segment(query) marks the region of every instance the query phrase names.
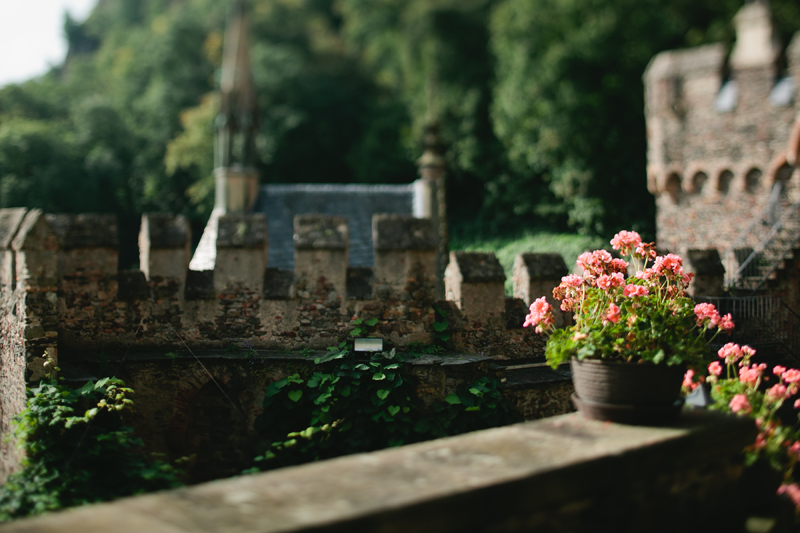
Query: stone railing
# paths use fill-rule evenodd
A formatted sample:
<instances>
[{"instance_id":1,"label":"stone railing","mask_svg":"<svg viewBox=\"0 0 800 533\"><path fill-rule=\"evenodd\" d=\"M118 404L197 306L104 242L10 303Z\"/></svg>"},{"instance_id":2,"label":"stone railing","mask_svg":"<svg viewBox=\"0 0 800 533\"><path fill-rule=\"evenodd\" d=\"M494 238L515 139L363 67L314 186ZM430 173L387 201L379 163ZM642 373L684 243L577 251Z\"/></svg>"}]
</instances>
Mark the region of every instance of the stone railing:
<instances>
[{"instance_id":1,"label":"stone railing","mask_svg":"<svg viewBox=\"0 0 800 533\"><path fill-rule=\"evenodd\" d=\"M413 445L316 463L77 509L9 524L3 527L4 533L95 531L170 533L196 531L233 533L375 531L453 532L476 531L620 531L742 531L753 491L772 491L776 489L743 484L742 448L756 438L752 420L704 412L685 412L678 425L667 428L634 427L588 421L575 414L499 428Z\"/></svg>"}]
</instances>

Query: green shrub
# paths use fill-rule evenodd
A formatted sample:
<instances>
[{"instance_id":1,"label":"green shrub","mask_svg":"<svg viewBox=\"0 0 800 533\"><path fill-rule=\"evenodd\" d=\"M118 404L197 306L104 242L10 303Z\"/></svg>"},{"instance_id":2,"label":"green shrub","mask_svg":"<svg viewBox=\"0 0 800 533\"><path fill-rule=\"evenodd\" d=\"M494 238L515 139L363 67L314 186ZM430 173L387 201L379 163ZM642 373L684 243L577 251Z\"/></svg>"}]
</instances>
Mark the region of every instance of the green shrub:
<instances>
[{"instance_id":1,"label":"green shrub","mask_svg":"<svg viewBox=\"0 0 800 533\"><path fill-rule=\"evenodd\" d=\"M165 462L148 460L141 452L142 441L133 436L133 429L123 424L121 413L132 406L131 391L120 379L106 378L95 383L90 382L76 391L51 380L42 380L36 388L29 389L27 408L15 418L16 424L14 435L25 454L21 470L9 476L4 486L0 487L0 521L98 501L105 501L134 494L179 486L175 469Z\"/></svg>"}]
</instances>

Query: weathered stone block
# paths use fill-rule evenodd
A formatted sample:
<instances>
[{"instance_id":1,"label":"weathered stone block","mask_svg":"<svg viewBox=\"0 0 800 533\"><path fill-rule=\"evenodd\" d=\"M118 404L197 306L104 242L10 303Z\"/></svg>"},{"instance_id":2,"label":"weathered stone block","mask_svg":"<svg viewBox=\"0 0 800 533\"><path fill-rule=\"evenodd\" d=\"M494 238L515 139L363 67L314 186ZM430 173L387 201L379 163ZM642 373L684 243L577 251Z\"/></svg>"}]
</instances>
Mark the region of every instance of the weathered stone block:
<instances>
[{"instance_id":1,"label":"weathered stone block","mask_svg":"<svg viewBox=\"0 0 800 533\"><path fill-rule=\"evenodd\" d=\"M525 318L529 311L528 306L521 298L506 298L505 312L506 328L510 330L522 328Z\"/></svg>"},{"instance_id":2,"label":"weathered stone block","mask_svg":"<svg viewBox=\"0 0 800 533\"><path fill-rule=\"evenodd\" d=\"M263 290L264 271L267 261L267 255L268 235L265 214L252 214L250 215L224 215L219 218L217 236L217 247L214 274L215 290L219 292L236 285L245 286L256 293L261 294Z\"/></svg>"},{"instance_id":3,"label":"weathered stone block","mask_svg":"<svg viewBox=\"0 0 800 533\"><path fill-rule=\"evenodd\" d=\"M463 252L459 251L450 253L450 262L445 272L445 284L446 298L455 302L458 307L464 315L473 320L486 321L495 317L502 317L505 311L505 294L504 287L505 275L501 265L493 253L475 252Z\"/></svg>"},{"instance_id":4,"label":"weathered stone block","mask_svg":"<svg viewBox=\"0 0 800 533\"><path fill-rule=\"evenodd\" d=\"M11 243L17 232L27 212L26 208L10 208L6 209L0 209L0 285L14 287L16 278L15 275L15 255L11 248Z\"/></svg>"},{"instance_id":5,"label":"weathered stone block","mask_svg":"<svg viewBox=\"0 0 800 533\"><path fill-rule=\"evenodd\" d=\"M294 238L296 250L342 250L347 249L349 236L347 219L343 217L311 214L296 216L294 222Z\"/></svg>"},{"instance_id":6,"label":"weathered stone block","mask_svg":"<svg viewBox=\"0 0 800 533\"><path fill-rule=\"evenodd\" d=\"M379 298L411 298L419 300L435 300L436 258L437 241L436 228L431 220L414 218L409 216L378 214L373 217L373 238L375 253L375 279L376 293Z\"/></svg>"},{"instance_id":7,"label":"weathered stone block","mask_svg":"<svg viewBox=\"0 0 800 533\"><path fill-rule=\"evenodd\" d=\"M552 293L554 288L560 284L561 278L569 273L568 269L561 255L554 253L523 253L516 256L513 268L514 296L521 299L529 306L536 298L544 296L553 308L555 323L556 327L564 327L570 320L569 315L560 309L560 302L554 299Z\"/></svg>"},{"instance_id":8,"label":"weathered stone block","mask_svg":"<svg viewBox=\"0 0 800 533\"><path fill-rule=\"evenodd\" d=\"M696 274L690 285L688 291L691 296L724 296L724 286L725 269L722 263L719 252L715 249L698 250L696 249L689 249L686 254L684 265L685 271Z\"/></svg>"},{"instance_id":9,"label":"weathered stone block","mask_svg":"<svg viewBox=\"0 0 800 533\"><path fill-rule=\"evenodd\" d=\"M17 280L31 286L48 286L53 287L57 274L57 260L58 242L56 234L40 210L35 209L28 212L22 222L11 244L16 254L15 267Z\"/></svg>"},{"instance_id":10,"label":"weathered stone block","mask_svg":"<svg viewBox=\"0 0 800 533\"><path fill-rule=\"evenodd\" d=\"M27 208L5 208L0 210L0 250L11 250L11 243L24 219L27 212Z\"/></svg>"},{"instance_id":11,"label":"weathered stone block","mask_svg":"<svg viewBox=\"0 0 800 533\"><path fill-rule=\"evenodd\" d=\"M62 250L68 250L78 248L107 248L116 249L118 245L117 226L116 216L109 214L48 214L46 218L58 236L59 244Z\"/></svg>"},{"instance_id":12,"label":"weathered stone block","mask_svg":"<svg viewBox=\"0 0 800 533\"><path fill-rule=\"evenodd\" d=\"M184 216L158 213L145 213L142 218L139 236L140 266L148 280L155 278L168 278L178 281L179 286L184 284L190 256L191 231L187 220Z\"/></svg>"},{"instance_id":13,"label":"weathered stone block","mask_svg":"<svg viewBox=\"0 0 800 533\"><path fill-rule=\"evenodd\" d=\"M402 250L435 250L438 244L436 229L430 220L399 215L383 214L373 216L373 239L375 251Z\"/></svg>"},{"instance_id":14,"label":"weathered stone block","mask_svg":"<svg viewBox=\"0 0 800 533\"><path fill-rule=\"evenodd\" d=\"M294 271L297 288L304 293L316 293L317 297L328 298L345 297L347 278L349 230L346 218L321 215L299 215L294 218L295 262Z\"/></svg>"},{"instance_id":15,"label":"weathered stone block","mask_svg":"<svg viewBox=\"0 0 800 533\"><path fill-rule=\"evenodd\" d=\"M115 276L118 269L118 242L116 216L112 215L96 214L59 214L53 215L47 214L46 219L56 233L61 252L58 261L59 277L76 275L82 277Z\"/></svg>"}]
</instances>

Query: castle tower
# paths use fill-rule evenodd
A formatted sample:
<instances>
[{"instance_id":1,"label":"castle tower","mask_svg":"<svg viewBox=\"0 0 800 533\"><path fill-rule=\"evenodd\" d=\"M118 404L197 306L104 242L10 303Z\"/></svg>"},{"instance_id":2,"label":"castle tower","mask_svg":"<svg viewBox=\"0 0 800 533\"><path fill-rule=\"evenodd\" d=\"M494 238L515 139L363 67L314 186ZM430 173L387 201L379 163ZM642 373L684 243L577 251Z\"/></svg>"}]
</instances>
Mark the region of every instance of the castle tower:
<instances>
[{"instance_id":1,"label":"castle tower","mask_svg":"<svg viewBox=\"0 0 800 533\"><path fill-rule=\"evenodd\" d=\"M259 179L255 167L255 140L258 118L256 91L251 72L249 54L249 29L243 0L233 0L225 36L223 61L220 88L221 96L220 111L216 119L215 152L215 167L216 191L215 209L227 213L246 213L251 210L258 194Z\"/></svg>"},{"instance_id":2,"label":"castle tower","mask_svg":"<svg viewBox=\"0 0 800 533\"><path fill-rule=\"evenodd\" d=\"M745 2L734 18L736 41L729 55L725 45L718 43L687 49L662 52L653 58L644 74L648 147L647 187L656 197L657 241L660 247L684 254L691 250L716 250L724 266L727 286L754 290L762 286L798 242L790 233L793 224L779 223L800 193L800 175L795 154L800 134L792 134L800 113L800 55L795 52L798 44L791 44L784 53L767 0L750 0ZM791 42L800 44L800 33Z\"/></svg>"}]
</instances>

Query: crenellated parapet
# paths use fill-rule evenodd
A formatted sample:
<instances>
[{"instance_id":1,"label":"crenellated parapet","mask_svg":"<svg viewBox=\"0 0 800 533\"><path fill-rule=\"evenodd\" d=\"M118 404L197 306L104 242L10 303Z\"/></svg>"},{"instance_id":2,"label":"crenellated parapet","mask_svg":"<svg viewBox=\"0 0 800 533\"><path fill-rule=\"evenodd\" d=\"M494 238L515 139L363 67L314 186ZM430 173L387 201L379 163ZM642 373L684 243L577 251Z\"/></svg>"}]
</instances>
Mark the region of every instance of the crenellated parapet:
<instances>
[{"instance_id":1,"label":"crenellated parapet","mask_svg":"<svg viewBox=\"0 0 800 533\"><path fill-rule=\"evenodd\" d=\"M349 267L349 222L340 216L300 215L294 221L295 260L293 270L269 268L266 218L262 215L218 215L214 221L214 246L206 249L208 270L190 270L190 230L185 217L165 214L144 214L139 235L140 259L138 270L118 271L118 240L115 217L106 215L43 215L40 210L4 209L0 211L0 322L3 328L0 379L0 433L9 436L11 419L25 407L25 387L50 373L58 363L67 379L86 380L93 375L117 374L137 390L137 405L144 415L135 424L153 450L184 455L197 452L185 440L209 422L198 406L209 400L227 406L234 397L247 412L245 426L236 409L219 413L213 424L222 427L237 419L232 430L245 445L266 384L289 374L292 365L311 365L305 350L321 351L350 337L354 317L369 325L367 335L384 338L385 344L402 350L412 343L433 344L446 332L449 351L460 354L416 360L414 370L422 397L443 399L456 384L488 372L488 359L528 359L542 356L545 338L522 326L527 309L526 299L505 297L505 275L494 254L454 252L446 274L448 300L437 300L437 236L431 220L395 215L373 216L374 267ZM517 260L514 292L532 298L551 293L562 267L553 256L530 254ZM20 463L12 442L0 438L0 479ZM518 390L520 403L530 399ZM470 368L454 370L462 362Z\"/></svg>"},{"instance_id":2,"label":"crenellated parapet","mask_svg":"<svg viewBox=\"0 0 800 533\"><path fill-rule=\"evenodd\" d=\"M262 214L217 216L212 270L190 270L190 229L185 217L165 214L144 214L139 235L140 270L117 271L118 242L113 215L48 215L23 209L0 211L0 233L5 321L11 321L22 308L18 342L31 354L40 358L48 347L63 353L114 352L134 346L141 350L220 349L244 343L256 350L325 349L348 337L354 317L376 321L370 333L398 346L433 342L438 309L446 318L454 349L502 358L532 357L541 351L542 339L521 328L530 299L550 293L566 270L559 256L529 254L516 260L514 298L505 297L503 270L493 253L453 252L444 282L448 299L436 302L436 254L439 239L430 220L394 215L373 216L374 267L349 267L348 221L341 216L301 215L294 220L295 261L293 271L267 267L269 248L266 220Z\"/></svg>"}]
</instances>

